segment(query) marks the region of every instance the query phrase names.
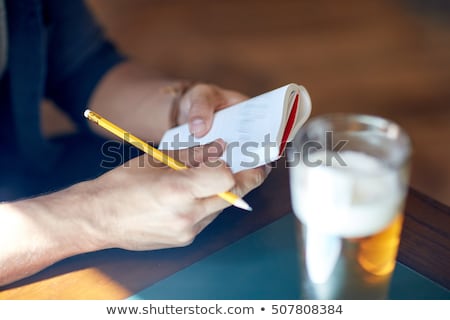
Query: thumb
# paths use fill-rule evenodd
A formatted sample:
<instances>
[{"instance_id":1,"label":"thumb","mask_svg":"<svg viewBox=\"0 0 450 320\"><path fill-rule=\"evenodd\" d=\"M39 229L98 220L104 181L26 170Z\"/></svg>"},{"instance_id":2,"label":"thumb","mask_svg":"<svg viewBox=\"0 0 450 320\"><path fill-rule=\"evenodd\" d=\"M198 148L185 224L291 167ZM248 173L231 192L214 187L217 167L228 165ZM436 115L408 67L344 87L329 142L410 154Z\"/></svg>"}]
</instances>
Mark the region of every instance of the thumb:
<instances>
[{"instance_id":1,"label":"thumb","mask_svg":"<svg viewBox=\"0 0 450 320\"><path fill-rule=\"evenodd\" d=\"M185 119L188 123L190 132L196 137L202 137L211 129L214 113L214 112L221 108L226 102L222 92L219 88L213 85L203 84L198 84L185 94L180 102L182 113L185 113Z\"/></svg>"},{"instance_id":2,"label":"thumb","mask_svg":"<svg viewBox=\"0 0 450 320\"><path fill-rule=\"evenodd\" d=\"M211 99L208 98L210 97L206 95L204 96L199 96L192 99L188 118L189 131L196 137L202 137L208 132L212 125L214 110L215 112L215 107L212 103Z\"/></svg>"}]
</instances>

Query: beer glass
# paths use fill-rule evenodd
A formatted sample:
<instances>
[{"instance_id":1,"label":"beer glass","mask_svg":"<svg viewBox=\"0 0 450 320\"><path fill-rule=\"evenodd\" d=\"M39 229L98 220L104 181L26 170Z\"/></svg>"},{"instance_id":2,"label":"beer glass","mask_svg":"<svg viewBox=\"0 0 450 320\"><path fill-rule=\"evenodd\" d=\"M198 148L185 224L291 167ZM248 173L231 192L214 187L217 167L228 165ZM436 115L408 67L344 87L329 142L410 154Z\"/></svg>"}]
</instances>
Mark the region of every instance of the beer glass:
<instances>
[{"instance_id":1,"label":"beer glass","mask_svg":"<svg viewBox=\"0 0 450 320\"><path fill-rule=\"evenodd\" d=\"M411 149L409 137L398 125L390 121L376 116L345 114L335 114L318 117L311 120L298 132L288 153L291 195L294 212L298 219L298 243L301 271L301 294L303 299L387 299L390 280L395 264L402 229L404 200L408 190L409 168Z\"/></svg>"}]
</instances>

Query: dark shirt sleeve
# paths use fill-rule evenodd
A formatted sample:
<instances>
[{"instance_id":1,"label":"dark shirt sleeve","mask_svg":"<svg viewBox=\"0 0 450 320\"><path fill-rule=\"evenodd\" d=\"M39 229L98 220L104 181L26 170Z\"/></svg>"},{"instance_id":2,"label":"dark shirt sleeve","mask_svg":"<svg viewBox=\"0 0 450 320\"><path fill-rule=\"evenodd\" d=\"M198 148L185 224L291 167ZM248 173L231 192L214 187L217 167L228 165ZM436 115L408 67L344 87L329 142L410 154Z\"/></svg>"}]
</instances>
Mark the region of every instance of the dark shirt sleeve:
<instances>
[{"instance_id":1,"label":"dark shirt sleeve","mask_svg":"<svg viewBox=\"0 0 450 320\"><path fill-rule=\"evenodd\" d=\"M82 0L47 0L44 9L44 16L47 22L48 37L47 46L48 51L46 92L46 96L53 101L70 116L81 129L87 129L87 123L83 116L83 112L87 107L88 100L97 84L104 74L115 65L123 61L124 57L118 53L112 44L106 39Z\"/></svg>"}]
</instances>

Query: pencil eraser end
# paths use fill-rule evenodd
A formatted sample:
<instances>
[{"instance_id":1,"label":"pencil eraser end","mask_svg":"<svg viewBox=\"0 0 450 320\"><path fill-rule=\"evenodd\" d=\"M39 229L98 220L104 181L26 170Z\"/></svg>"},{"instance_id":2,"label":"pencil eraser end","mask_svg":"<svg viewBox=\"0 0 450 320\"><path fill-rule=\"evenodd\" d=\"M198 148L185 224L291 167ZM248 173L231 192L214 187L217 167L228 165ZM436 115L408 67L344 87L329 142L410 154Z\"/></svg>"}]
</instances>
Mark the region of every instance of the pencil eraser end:
<instances>
[{"instance_id":1,"label":"pencil eraser end","mask_svg":"<svg viewBox=\"0 0 450 320\"><path fill-rule=\"evenodd\" d=\"M91 113L91 110L87 109L84 111L84 117L87 118L88 118L90 113Z\"/></svg>"}]
</instances>

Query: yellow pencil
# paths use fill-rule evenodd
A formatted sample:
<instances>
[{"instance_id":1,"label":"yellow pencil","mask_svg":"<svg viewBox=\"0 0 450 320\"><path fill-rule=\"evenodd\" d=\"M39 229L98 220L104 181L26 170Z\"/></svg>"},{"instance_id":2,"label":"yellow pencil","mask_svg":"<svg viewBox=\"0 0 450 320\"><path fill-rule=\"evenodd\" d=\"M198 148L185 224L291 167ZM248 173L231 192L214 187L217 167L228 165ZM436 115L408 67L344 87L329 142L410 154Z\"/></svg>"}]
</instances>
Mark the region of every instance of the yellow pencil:
<instances>
[{"instance_id":1,"label":"yellow pencil","mask_svg":"<svg viewBox=\"0 0 450 320\"><path fill-rule=\"evenodd\" d=\"M92 121L118 137L126 141L159 161L176 170L188 169L187 166L148 144L144 141L140 139L109 121L98 114L88 109L84 111L84 116L88 119ZM246 210L251 211L252 209L245 201L235 194L230 192L223 192L218 194L218 196L235 206Z\"/></svg>"}]
</instances>

